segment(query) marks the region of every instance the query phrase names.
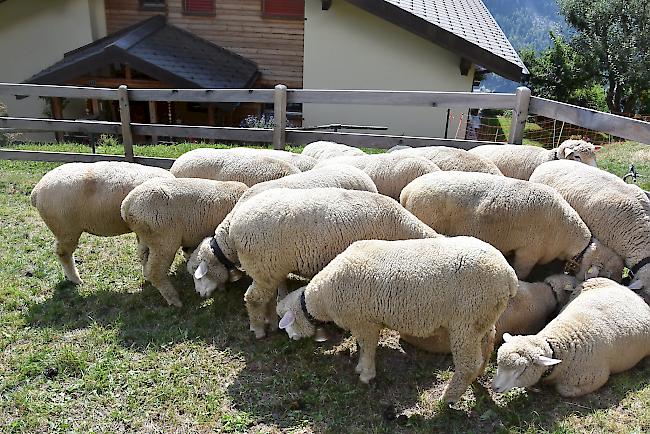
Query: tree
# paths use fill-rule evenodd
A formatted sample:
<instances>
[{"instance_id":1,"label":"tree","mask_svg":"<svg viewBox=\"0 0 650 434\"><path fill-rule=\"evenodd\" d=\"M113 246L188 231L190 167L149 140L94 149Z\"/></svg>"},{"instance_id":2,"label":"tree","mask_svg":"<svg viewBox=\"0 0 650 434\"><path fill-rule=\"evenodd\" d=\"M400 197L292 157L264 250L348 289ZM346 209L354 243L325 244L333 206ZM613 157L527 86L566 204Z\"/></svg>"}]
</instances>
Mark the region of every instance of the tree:
<instances>
[{"instance_id":1,"label":"tree","mask_svg":"<svg viewBox=\"0 0 650 434\"><path fill-rule=\"evenodd\" d=\"M521 50L521 58L527 66L530 72L529 86L536 96L601 110L607 110L602 86L594 80L592 74L579 66L586 62L562 36L550 32L552 45L538 53L531 47Z\"/></svg>"},{"instance_id":2,"label":"tree","mask_svg":"<svg viewBox=\"0 0 650 434\"><path fill-rule=\"evenodd\" d=\"M561 12L576 31L571 44L577 52L581 54L581 64L576 66L581 70L589 73L605 86L607 107L613 112L633 113L639 110L642 95L650 89L650 21L650 6L647 0L558 0Z\"/></svg>"}]
</instances>

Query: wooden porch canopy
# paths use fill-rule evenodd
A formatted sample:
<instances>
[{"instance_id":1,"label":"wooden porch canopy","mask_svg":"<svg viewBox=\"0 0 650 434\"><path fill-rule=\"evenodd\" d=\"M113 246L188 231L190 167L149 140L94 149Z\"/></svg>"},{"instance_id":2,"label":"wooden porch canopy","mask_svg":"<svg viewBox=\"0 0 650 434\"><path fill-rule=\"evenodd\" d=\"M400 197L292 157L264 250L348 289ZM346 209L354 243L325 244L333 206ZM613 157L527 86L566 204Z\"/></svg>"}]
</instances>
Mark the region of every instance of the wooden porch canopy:
<instances>
[{"instance_id":1,"label":"wooden porch canopy","mask_svg":"<svg viewBox=\"0 0 650 434\"><path fill-rule=\"evenodd\" d=\"M167 23L164 16L158 15L65 54L63 59L27 80L26 83L37 84L71 84L110 87L118 87L121 83L133 87L216 88L250 88L260 75L255 63L233 52ZM96 73L115 64L128 65L126 76L117 78ZM146 80L131 77L130 68L151 78ZM232 104L224 104L224 108L232 108Z\"/></svg>"}]
</instances>

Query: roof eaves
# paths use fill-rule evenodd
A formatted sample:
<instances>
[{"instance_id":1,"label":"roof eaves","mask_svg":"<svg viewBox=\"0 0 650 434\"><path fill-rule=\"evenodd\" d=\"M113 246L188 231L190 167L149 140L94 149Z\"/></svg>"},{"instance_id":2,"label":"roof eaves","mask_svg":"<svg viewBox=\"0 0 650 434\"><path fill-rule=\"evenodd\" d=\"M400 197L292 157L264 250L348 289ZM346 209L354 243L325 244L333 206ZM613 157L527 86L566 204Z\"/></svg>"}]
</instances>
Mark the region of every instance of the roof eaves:
<instances>
[{"instance_id":1,"label":"roof eaves","mask_svg":"<svg viewBox=\"0 0 650 434\"><path fill-rule=\"evenodd\" d=\"M415 15L406 10L385 1L369 0L347 0L364 10L447 49L460 54L467 59L511 80L520 81L528 74L528 69L499 56L453 33Z\"/></svg>"}]
</instances>

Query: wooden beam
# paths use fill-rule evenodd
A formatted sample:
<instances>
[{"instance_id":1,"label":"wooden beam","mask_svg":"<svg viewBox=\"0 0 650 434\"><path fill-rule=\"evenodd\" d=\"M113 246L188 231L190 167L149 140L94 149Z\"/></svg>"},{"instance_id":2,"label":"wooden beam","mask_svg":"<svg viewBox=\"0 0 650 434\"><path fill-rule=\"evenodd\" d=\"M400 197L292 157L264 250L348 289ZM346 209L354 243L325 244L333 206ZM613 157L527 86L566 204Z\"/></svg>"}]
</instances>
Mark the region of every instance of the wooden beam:
<instances>
[{"instance_id":1,"label":"wooden beam","mask_svg":"<svg viewBox=\"0 0 650 434\"><path fill-rule=\"evenodd\" d=\"M274 116L275 124L273 138L273 148L279 150L284 150L286 143L287 113L287 86L280 84L275 87L274 106Z\"/></svg>"},{"instance_id":2,"label":"wooden beam","mask_svg":"<svg viewBox=\"0 0 650 434\"><path fill-rule=\"evenodd\" d=\"M63 113L62 102L60 97L52 97L51 99L52 113L53 119L57 120L61 120L63 117ZM56 141L60 143L63 142L64 136L63 132L59 131L56 131L55 134Z\"/></svg>"},{"instance_id":3,"label":"wooden beam","mask_svg":"<svg viewBox=\"0 0 650 434\"><path fill-rule=\"evenodd\" d=\"M215 126L216 122L216 107L212 104L208 104L208 125L211 126ZM209 143L214 143L214 139L210 139Z\"/></svg>"},{"instance_id":4,"label":"wooden beam","mask_svg":"<svg viewBox=\"0 0 650 434\"><path fill-rule=\"evenodd\" d=\"M84 99L95 98L103 100L117 100L117 93L116 89L87 87L65 86L41 85L26 84L0 83L0 95L32 96L49 97L81 98Z\"/></svg>"},{"instance_id":5,"label":"wooden beam","mask_svg":"<svg viewBox=\"0 0 650 434\"><path fill-rule=\"evenodd\" d=\"M509 143L514 144L522 144L525 128L529 113L529 106L531 98L531 90L526 87L519 87L516 92L516 103L514 107L510 132Z\"/></svg>"},{"instance_id":6,"label":"wooden beam","mask_svg":"<svg viewBox=\"0 0 650 434\"><path fill-rule=\"evenodd\" d=\"M125 77L127 81L131 81L132 79L132 71L130 65L126 64L124 66L125 73Z\"/></svg>"},{"instance_id":7,"label":"wooden beam","mask_svg":"<svg viewBox=\"0 0 650 434\"><path fill-rule=\"evenodd\" d=\"M182 101L203 102L207 103L226 102L241 103L245 102L272 103L274 100L274 90L270 89L170 89L148 90L130 89L129 96L131 101Z\"/></svg>"},{"instance_id":8,"label":"wooden beam","mask_svg":"<svg viewBox=\"0 0 650 434\"><path fill-rule=\"evenodd\" d=\"M19 130L40 131L82 132L85 133L95 133L120 134L120 123L116 122L84 120L62 120L44 119L28 118L0 117L0 128L7 128Z\"/></svg>"},{"instance_id":9,"label":"wooden beam","mask_svg":"<svg viewBox=\"0 0 650 434\"><path fill-rule=\"evenodd\" d=\"M157 111L157 103L154 101L148 101L150 123L155 124L158 122ZM154 134L155 135L151 135L151 142L155 144L159 143L158 142L158 136Z\"/></svg>"},{"instance_id":10,"label":"wooden beam","mask_svg":"<svg viewBox=\"0 0 650 434\"><path fill-rule=\"evenodd\" d=\"M134 162L133 145L133 135L131 129L131 121L128 91L127 86L123 85L118 88L120 114L121 124L121 128L124 150L126 161Z\"/></svg>"},{"instance_id":11,"label":"wooden beam","mask_svg":"<svg viewBox=\"0 0 650 434\"><path fill-rule=\"evenodd\" d=\"M126 161L124 156L116 155L94 154L70 153L55 152L0 149L0 160L36 161L57 162L86 162L109 161ZM166 169L170 168L175 160L174 159L147 157L135 157L134 162L145 165L159 167Z\"/></svg>"},{"instance_id":12,"label":"wooden beam","mask_svg":"<svg viewBox=\"0 0 650 434\"><path fill-rule=\"evenodd\" d=\"M251 142L272 143L273 139L273 130L269 129L251 128L223 127L193 126L195 125L174 125L148 124L132 123L132 130L134 134L143 135L150 135L157 134L161 136L212 139L224 141L243 142Z\"/></svg>"},{"instance_id":13,"label":"wooden beam","mask_svg":"<svg viewBox=\"0 0 650 434\"><path fill-rule=\"evenodd\" d=\"M140 79L110 78L112 77L101 77L83 76L71 81L69 84L85 86L96 86L106 88L117 88L121 85L125 84L130 88L155 89L162 89L171 87L167 84L162 82L152 80Z\"/></svg>"}]
</instances>

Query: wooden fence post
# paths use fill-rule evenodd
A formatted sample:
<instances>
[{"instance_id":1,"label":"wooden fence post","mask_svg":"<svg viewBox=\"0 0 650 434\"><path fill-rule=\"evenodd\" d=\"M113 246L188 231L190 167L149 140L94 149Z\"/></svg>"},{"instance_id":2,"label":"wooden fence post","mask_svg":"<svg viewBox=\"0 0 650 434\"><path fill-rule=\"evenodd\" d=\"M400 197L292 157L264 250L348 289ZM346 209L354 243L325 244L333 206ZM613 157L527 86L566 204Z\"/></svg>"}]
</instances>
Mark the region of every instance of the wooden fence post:
<instances>
[{"instance_id":1,"label":"wooden fence post","mask_svg":"<svg viewBox=\"0 0 650 434\"><path fill-rule=\"evenodd\" d=\"M273 135L273 149L284 150L286 143L287 112L287 86L280 84L275 86L274 103L274 115L275 125Z\"/></svg>"},{"instance_id":2,"label":"wooden fence post","mask_svg":"<svg viewBox=\"0 0 650 434\"><path fill-rule=\"evenodd\" d=\"M130 109L128 95L128 89L126 85L121 85L118 89L119 106L120 110L121 128L123 139L124 152L126 161L130 162L134 162L133 143L133 137L131 129L131 122Z\"/></svg>"},{"instance_id":3,"label":"wooden fence post","mask_svg":"<svg viewBox=\"0 0 650 434\"><path fill-rule=\"evenodd\" d=\"M531 94L531 90L526 87L519 87L516 92L516 103L513 112L511 129L510 132L509 143L514 144L522 144L523 140L524 132L528 116Z\"/></svg>"}]
</instances>

